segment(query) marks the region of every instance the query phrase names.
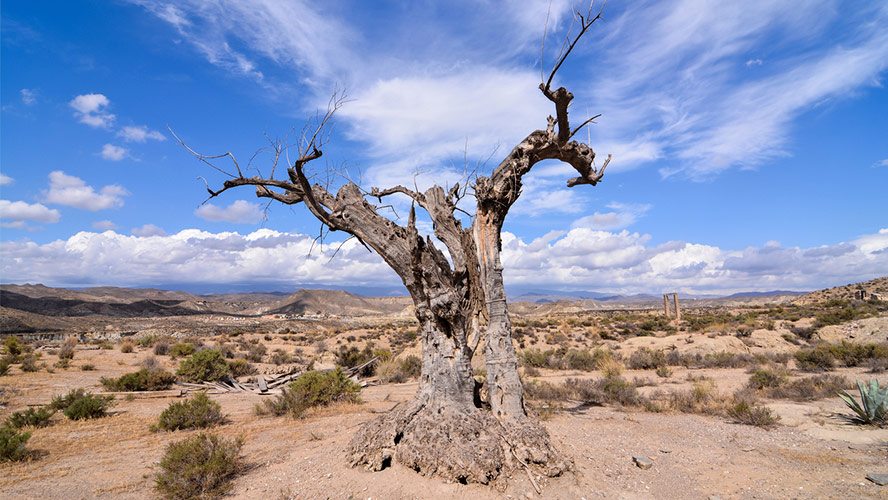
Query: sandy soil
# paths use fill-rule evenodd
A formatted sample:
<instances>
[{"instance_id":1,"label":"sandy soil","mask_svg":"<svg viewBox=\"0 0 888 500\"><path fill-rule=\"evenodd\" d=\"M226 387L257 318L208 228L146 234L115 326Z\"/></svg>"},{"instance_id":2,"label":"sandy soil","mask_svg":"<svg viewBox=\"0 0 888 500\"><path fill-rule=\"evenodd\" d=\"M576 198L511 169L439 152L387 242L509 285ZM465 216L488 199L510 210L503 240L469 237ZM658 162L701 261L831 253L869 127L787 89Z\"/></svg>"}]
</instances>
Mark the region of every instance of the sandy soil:
<instances>
[{"instance_id":1,"label":"sandy soil","mask_svg":"<svg viewBox=\"0 0 888 500\"><path fill-rule=\"evenodd\" d=\"M708 499L712 494L722 499L888 499L888 486L880 487L864 478L870 472L888 473L888 429L869 429L847 423L840 415L847 412L838 398L805 403L766 401L782 417L781 424L770 431L697 415L630 412L618 408L568 405L545 422L558 448L575 462L574 472L553 480L538 479L544 492L538 494L525 475L519 474L491 486L447 484L438 479L424 477L397 465L376 473L350 468L343 457L346 443L361 424L413 396L415 384L371 386L362 392L364 403L315 410L302 420L253 416L252 406L266 396L242 393L213 395L229 416L229 423L216 429L223 436L244 435L247 471L237 478L229 498L272 500L283 499L517 499L521 498L588 499ZM0 499L27 499L154 498L153 476L165 445L195 432L151 433L148 427L174 398L119 400L108 418L73 423L58 415L51 427L34 430L29 446L39 455L28 462L0 465ZM29 405L47 404L52 396L80 386L99 393L99 378L132 372L147 350L125 355L116 350L78 350L70 369L22 374L16 368L0 381L7 407L0 409L0 419ZM722 391L736 390L749 376L743 369L676 370L669 379L659 379L650 372L627 371L623 376L654 378L660 389L688 387L687 374L711 376ZM568 376L595 376L589 373L545 372L544 377L556 382ZM648 471L634 466L632 456L649 457L655 464ZM861 369L837 371L851 378L869 378ZM94 363L96 371L80 371L80 364ZM170 369L176 364L165 356L160 358ZM45 354L43 361L51 365L56 357Z\"/></svg>"}]
</instances>

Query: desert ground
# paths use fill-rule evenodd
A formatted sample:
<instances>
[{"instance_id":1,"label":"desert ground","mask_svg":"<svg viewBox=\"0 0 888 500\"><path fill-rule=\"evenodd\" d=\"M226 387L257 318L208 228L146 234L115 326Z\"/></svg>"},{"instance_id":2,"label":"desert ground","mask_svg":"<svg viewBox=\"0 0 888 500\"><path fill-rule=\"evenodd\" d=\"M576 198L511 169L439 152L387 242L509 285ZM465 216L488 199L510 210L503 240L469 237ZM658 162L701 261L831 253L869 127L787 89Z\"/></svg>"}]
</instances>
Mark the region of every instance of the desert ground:
<instances>
[{"instance_id":1,"label":"desert ground","mask_svg":"<svg viewBox=\"0 0 888 500\"><path fill-rule=\"evenodd\" d=\"M211 430L224 437L243 436L243 470L235 477L226 498L293 499L555 498L560 499L887 499L888 488L866 479L867 474L888 474L888 428L851 422L851 411L835 393L839 385L856 395L855 381L873 379L888 385L888 301L854 299L855 290L886 297L888 277L870 282L802 295L682 302L682 319L666 317L660 302L543 301L512 304L514 335L531 410L542 419L558 450L573 461L573 471L559 478L529 477L519 471L490 485L450 484L395 464L377 473L348 466L344 450L354 432L363 423L411 399L418 382L392 362L362 375L361 403L339 403L311 409L300 418L256 414L253 407L277 396L274 389L265 394L209 386L208 395L221 406L227 421ZM0 419L50 403L53 397L80 387L92 393L107 393L100 379L124 376L146 366L175 373L187 355L174 358L155 346L189 343L199 349L220 349L231 360L245 358L252 372L237 377L244 385L260 377L359 363L386 351L397 361L420 352L408 301L401 298L360 301L334 294L300 295L297 303L284 297L228 297L225 311L216 297L194 305L192 297L121 296L120 291L104 290L104 295L3 286L3 333L29 347L34 370L14 361L0 378ZM0 463L0 497L9 499L156 498L155 479L166 445L202 431L150 431L162 411L200 388L177 384L170 391L117 394L106 417L73 421L56 412L46 427L32 428L25 460ZM740 401L753 401L761 419L746 419L730 410ZM818 392L794 381L815 379L836 384ZM75 338L73 356L67 363L59 357L62 342ZM831 361L808 362L797 353L830 353ZM483 355L478 355L476 375L483 381ZM619 394L601 383L621 380ZM754 386L765 374L780 382ZM642 469L632 457L647 459L652 466Z\"/></svg>"}]
</instances>

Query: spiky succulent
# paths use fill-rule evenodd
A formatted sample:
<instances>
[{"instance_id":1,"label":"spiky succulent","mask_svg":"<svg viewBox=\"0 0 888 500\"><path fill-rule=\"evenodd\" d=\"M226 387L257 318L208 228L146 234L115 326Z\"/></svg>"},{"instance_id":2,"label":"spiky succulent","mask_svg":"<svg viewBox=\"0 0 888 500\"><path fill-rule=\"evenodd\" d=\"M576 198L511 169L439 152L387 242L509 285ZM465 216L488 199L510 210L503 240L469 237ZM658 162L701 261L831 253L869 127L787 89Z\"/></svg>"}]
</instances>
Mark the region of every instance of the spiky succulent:
<instances>
[{"instance_id":1,"label":"spiky succulent","mask_svg":"<svg viewBox=\"0 0 888 500\"><path fill-rule=\"evenodd\" d=\"M854 421L859 423L882 426L888 424L888 384L884 388L880 388L879 383L876 379L871 379L868 386L859 381L857 383L861 399L862 405L857 402L853 396L846 391L839 395L843 400L857 415L849 418Z\"/></svg>"}]
</instances>

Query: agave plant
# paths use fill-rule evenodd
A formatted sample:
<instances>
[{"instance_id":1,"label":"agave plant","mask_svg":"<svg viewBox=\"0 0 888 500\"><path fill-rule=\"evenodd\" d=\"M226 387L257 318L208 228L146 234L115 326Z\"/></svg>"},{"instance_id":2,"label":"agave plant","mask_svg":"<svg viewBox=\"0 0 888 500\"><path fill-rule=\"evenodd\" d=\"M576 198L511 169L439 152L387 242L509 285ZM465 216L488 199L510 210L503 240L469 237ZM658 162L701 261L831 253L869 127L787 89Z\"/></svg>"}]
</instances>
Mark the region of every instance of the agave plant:
<instances>
[{"instance_id":1,"label":"agave plant","mask_svg":"<svg viewBox=\"0 0 888 500\"><path fill-rule=\"evenodd\" d=\"M839 395L843 400L857 415L849 418L854 421L860 423L874 425L885 425L888 421L888 384L883 388L879 388L879 382L875 379L871 379L868 387L859 380L857 383L861 398L862 406L855 400L853 396L846 391Z\"/></svg>"}]
</instances>

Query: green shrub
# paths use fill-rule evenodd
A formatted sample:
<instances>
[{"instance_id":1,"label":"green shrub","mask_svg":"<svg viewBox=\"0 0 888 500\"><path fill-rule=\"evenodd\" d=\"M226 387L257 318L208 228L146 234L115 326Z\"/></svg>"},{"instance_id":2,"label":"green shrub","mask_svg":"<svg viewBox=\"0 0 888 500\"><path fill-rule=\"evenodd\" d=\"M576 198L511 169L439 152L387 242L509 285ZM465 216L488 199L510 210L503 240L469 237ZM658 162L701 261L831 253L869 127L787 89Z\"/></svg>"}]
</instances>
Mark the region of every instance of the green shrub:
<instances>
[{"instance_id":1,"label":"green shrub","mask_svg":"<svg viewBox=\"0 0 888 500\"><path fill-rule=\"evenodd\" d=\"M5 354L0 360L0 376L7 375L9 367L11 363L11 357Z\"/></svg>"},{"instance_id":2,"label":"green shrub","mask_svg":"<svg viewBox=\"0 0 888 500\"><path fill-rule=\"evenodd\" d=\"M45 427L49 425L49 419L55 414L55 410L48 406L45 406L38 409L30 408L24 411L14 413L6 419L4 426L12 427L18 429L25 427Z\"/></svg>"},{"instance_id":3,"label":"green shrub","mask_svg":"<svg viewBox=\"0 0 888 500\"><path fill-rule=\"evenodd\" d=\"M596 360L590 351L583 349L570 349L563 359L565 368L570 369L587 371L591 371L597 368Z\"/></svg>"},{"instance_id":4,"label":"green shrub","mask_svg":"<svg viewBox=\"0 0 888 500\"><path fill-rule=\"evenodd\" d=\"M363 364L371 360L374 357L371 345L368 343L360 350L354 346L341 346L339 350L336 354L335 363L339 366L345 368L352 368ZM373 363L360 371L359 375L365 377L372 376L375 372L375 367Z\"/></svg>"},{"instance_id":5,"label":"green shrub","mask_svg":"<svg viewBox=\"0 0 888 500\"><path fill-rule=\"evenodd\" d=\"M795 354L796 361L799 368L805 371L828 371L833 369L834 365L834 356L828 346L821 345L810 349L800 349Z\"/></svg>"},{"instance_id":6,"label":"green shrub","mask_svg":"<svg viewBox=\"0 0 888 500\"><path fill-rule=\"evenodd\" d=\"M194 397L183 402L173 402L161 414L157 425L152 430L159 429L171 431L182 429L203 428L211 427L220 423L224 420L220 405L209 398L205 392L198 392Z\"/></svg>"},{"instance_id":7,"label":"green shrub","mask_svg":"<svg viewBox=\"0 0 888 500\"><path fill-rule=\"evenodd\" d=\"M774 426L780 419L779 415L774 415L770 408L757 406L744 401L740 401L727 410L727 414L737 422L743 424L766 428Z\"/></svg>"},{"instance_id":8,"label":"green shrub","mask_svg":"<svg viewBox=\"0 0 888 500\"><path fill-rule=\"evenodd\" d=\"M216 381L229 374L229 366L219 350L213 349L209 349L197 352L189 358L182 361L176 373L185 381L190 382Z\"/></svg>"},{"instance_id":9,"label":"green shrub","mask_svg":"<svg viewBox=\"0 0 888 500\"><path fill-rule=\"evenodd\" d=\"M79 366L82 371L91 371L95 370L95 366L93 364L85 363Z\"/></svg>"},{"instance_id":10,"label":"green shrub","mask_svg":"<svg viewBox=\"0 0 888 500\"><path fill-rule=\"evenodd\" d=\"M85 391L84 389L75 389L70 391L67 395L54 397L49 405L50 409L61 410L65 416L72 420L79 420L95 418L99 418L105 416L107 409L112 405L113 396L108 396L94 395Z\"/></svg>"},{"instance_id":11,"label":"green shrub","mask_svg":"<svg viewBox=\"0 0 888 500\"><path fill-rule=\"evenodd\" d=\"M359 402L360 386L345 376L346 375L338 368L333 371L322 372L318 371L310 371L290 383L282 389L282 394L273 400L266 401L264 411L278 416L287 414L294 418L298 418L309 408L319 406L326 406L336 402Z\"/></svg>"},{"instance_id":12,"label":"green shrub","mask_svg":"<svg viewBox=\"0 0 888 500\"><path fill-rule=\"evenodd\" d=\"M113 396L103 396L87 393L86 395L76 400L62 412L65 416L72 420L83 420L87 419L100 418L106 416L106 410L112 405Z\"/></svg>"},{"instance_id":13,"label":"green shrub","mask_svg":"<svg viewBox=\"0 0 888 500\"><path fill-rule=\"evenodd\" d=\"M103 377L99 380L107 391L117 391L121 392L140 391L152 391L168 389L175 381L175 377L173 374L163 370L150 370L144 368L136 372L124 375L118 378L107 378Z\"/></svg>"},{"instance_id":14,"label":"green shrub","mask_svg":"<svg viewBox=\"0 0 888 500\"><path fill-rule=\"evenodd\" d=\"M31 436L31 432L22 432L15 428L5 426L0 429L0 462L13 461L17 461L25 459L28 455L28 451L25 445Z\"/></svg>"},{"instance_id":15,"label":"green shrub","mask_svg":"<svg viewBox=\"0 0 888 500\"><path fill-rule=\"evenodd\" d=\"M243 444L243 437L228 441L213 434L202 433L195 436L171 443L167 447L160 463L161 470L155 480L155 487L159 494L168 499L195 499L208 500L222 497L230 488L230 480L244 468L239 454Z\"/></svg>"},{"instance_id":16,"label":"green shrub","mask_svg":"<svg viewBox=\"0 0 888 500\"><path fill-rule=\"evenodd\" d=\"M193 344L181 342L178 342L169 348L169 353L172 358L181 357L185 357L194 354L196 348Z\"/></svg>"}]
</instances>

